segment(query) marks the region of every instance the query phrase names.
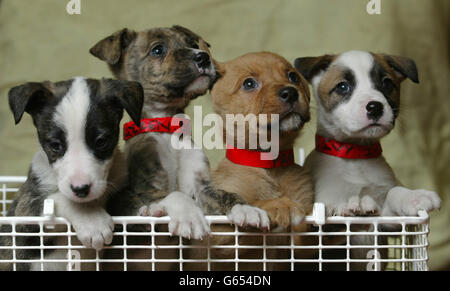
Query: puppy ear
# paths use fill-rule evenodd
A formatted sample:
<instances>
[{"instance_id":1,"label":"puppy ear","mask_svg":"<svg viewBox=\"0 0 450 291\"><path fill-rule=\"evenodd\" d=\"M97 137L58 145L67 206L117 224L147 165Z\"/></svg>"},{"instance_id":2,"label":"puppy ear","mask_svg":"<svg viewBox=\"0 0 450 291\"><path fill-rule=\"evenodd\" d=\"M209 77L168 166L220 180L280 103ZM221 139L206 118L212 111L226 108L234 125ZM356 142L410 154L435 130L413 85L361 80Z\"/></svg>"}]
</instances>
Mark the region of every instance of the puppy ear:
<instances>
[{"instance_id":1,"label":"puppy ear","mask_svg":"<svg viewBox=\"0 0 450 291\"><path fill-rule=\"evenodd\" d=\"M324 55L317 57L307 57L297 58L294 62L294 66L307 81L311 82L314 77L315 76L322 71L327 69L335 57L331 55Z\"/></svg>"},{"instance_id":2,"label":"puppy ear","mask_svg":"<svg viewBox=\"0 0 450 291\"><path fill-rule=\"evenodd\" d=\"M417 67L415 63L412 59L406 57L387 55L383 55L384 58L389 65L395 72L400 79L402 81L407 78L411 80L416 83L419 83L419 80Z\"/></svg>"},{"instance_id":3,"label":"puppy ear","mask_svg":"<svg viewBox=\"0 0 450 291\"><path fill-rule=\"evenodd\" d=\"M118 63L122 55L122 51L128 47L130 43L134 40L136 36L136 32L128 30L129 29L125 28L107 37L100 41L90 49L90 53L101 60L106 62L111 65L114 65Z\"/></svg>"},{"instance_id":4,"label":"puppy ear","mask_svg":"<svg viewBox=\"0 0 450 291\"><path fill-rule=\"evenodd\" d=\"M143 106L144 98L144 94L142 86L139 82L121 80L109 79L103 79L108 83L108 89L112 90L113 94L118 100L123 109L128 113L134 123L138 126L140 125L141 115Z\"/></svg>"},{"instance_id":5,"label":"puppy ear","mask_svg":"<svg viewBox=\"0 0 450 291\"><path fill-rule=\"evenodd\" d=\"M216 80L220 78L224 75L226 70L226 66L225 63L222 63L214 59L212 59L214 66L216 70Z\"/></svg>"},{"instance_id":6,"label":"puppy ear","mask_svg":"<svg viewBox=\"0 0 450 291\"><path fill-rule=\"evenodd\" d=\"M210 52L210 47L211 47L209 43L204 40L205 39L200 38L199 43L199 49L204 50L202 51Z\"/></svg>"},{"instance_id":7,"label":"puppy ear","mask_svg":"<svg viewBox=\"0 0 450 291\"><path fill-rule=\"evenodd\" d=\"M32 115L36 114L43 106L53 98L53 94L45 87L43 83L39 83L33 82L18 86L11 89L8 94L10 108L13 113L16 125L21 121L24 111Z\"/></svg>"}]
</instances>

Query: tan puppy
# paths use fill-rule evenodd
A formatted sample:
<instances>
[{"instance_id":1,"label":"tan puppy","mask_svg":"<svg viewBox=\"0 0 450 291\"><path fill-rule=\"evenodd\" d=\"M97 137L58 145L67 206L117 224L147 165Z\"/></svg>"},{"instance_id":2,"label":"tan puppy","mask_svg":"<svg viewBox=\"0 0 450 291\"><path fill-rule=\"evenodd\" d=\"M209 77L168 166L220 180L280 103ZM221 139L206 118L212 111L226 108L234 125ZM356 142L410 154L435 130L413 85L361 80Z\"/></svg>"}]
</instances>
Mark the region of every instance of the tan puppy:
<instances>
[{"instance_id":1,"label":"tan puppy","mask_svg":"<svg viewBox=\"0 0 450 291\"><path fill-rule=\"evenodd\" d=\"M310 121L309 106L310 97L307 83L287 60L273 53L263 52L247 54L225 63L217 63L217 69L220 76L211 91L215 110L225 121L227 114L241 114L245 116L264 114L268 115L267 123L271 126L277 126L279 130L279 142L280 158L282 153L293 148L293 144L305 122ZM270 168L264 168L242 165L225 158L213 173L213 181L219 189L239 194L243 198L250 204L259 207L267 212L271 221L271 230L277 229L283 231L289 231L291 226L296 226L296 230L306 230L306 224L299 225L304 217L312 211L313 201L313 190L311 178L303 168L296 164ZM211 250L211 258L234 258L234 249L229 249ZM246 251L241 249L238 257L257 259L262 258L262 250ZM239 241L240 245L257 245L262 243L261 237L249 237L242 236ZM234 244L234 237L220 236L211 238L211 244ZM274 239L268 237L267 244L290 245L289 238L285 236ZM267 258L290 258L290 253L285 249L285 253L277 251L267 251ZM258 127L247 125L243 134L247 137L261 130L261 126L265 125L258 121ZM262 264L246 264L239 264L239 269L262 270ZM212 269L234 269L234 262L228 265L221 263L213 266ZM224 127L224 136L229 137L234 136L233 132L235 125L230 128ZM285 269L288 265L278 264L269 264L268 269ZM274 122L271 114L279 114L279 124ZM248 139L246 139L244 151L250 149ZM212 230L227 231L225 225ZM249 155L243 157L244 163L249 161ZM297 237L295 244L301 244L300 237ZM259 146L254 153L260 153ZM237 135L232 140L237 141Z\"/></svg>"},{"instance_id":2,"label":"tan puppy","mask_svg":"<svg viewBox=\"0 0 450 291\"><path fill-rule=\"evenodd\" d=\"M279 147L280 152L291 149L303 125L310 119L309 110L310 95L306 81L298 74L296 70L287 60L273 53L262 52L247 54L229 62L220 64L218 70L221 76L215 84L211 92L215 111L225 119L227 114L267 114L269 123L271 114L279 114L280 118ZM268 169L238 165L225 158L212 175L219 189L227 190L240 194L246 201L267 211L271 220L272 227L277 226L288 228L294 218L296 225L312 209L313 197L312 183L308 174L298 165ZM246 128L246 136L251 135L250 128ZM230 134L225 127L225 135Z\"/></svg>"}]
</instances>

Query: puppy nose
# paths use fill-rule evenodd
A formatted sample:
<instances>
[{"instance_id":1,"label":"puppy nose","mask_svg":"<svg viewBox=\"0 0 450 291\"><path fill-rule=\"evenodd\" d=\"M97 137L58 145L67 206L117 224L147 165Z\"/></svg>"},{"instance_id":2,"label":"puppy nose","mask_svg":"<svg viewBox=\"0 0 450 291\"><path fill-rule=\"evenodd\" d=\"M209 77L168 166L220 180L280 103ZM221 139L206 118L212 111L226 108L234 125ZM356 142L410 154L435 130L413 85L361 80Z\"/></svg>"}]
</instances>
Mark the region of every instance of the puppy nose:
<instances>
[{"instance_id":1,"label":"puppy nose","mask_svg":"<svg viewBox=\"0 0 450 291\"><path fill-rule=\"evenodd\" d=\"M200 53L196 53L194 57L194 60L200 68L205 68L209 67L211 63L209 55L205 52L198 52Z\"/></svg>"},{"instance_id":2,"label":"puppy nose","mask_svg":"<svg viewBox=\"0 0 450 291\"><path fill-rule=\"evenodd\" d=\"M284 87L278 92L278 96L283 102L292 103L298 100L299 95L297 90L295 88L291 87Z\"/></svg>"},{"instance_id":3,"label":"puppy nose","mask_svg":"<svg viewBox=\"0 0 450 291\"><path fill-rule=\"evenodd\" d=\"M82 198L86 197L89 193L91 185L89 184L83 184L85 185L78 186L70 185L71 189L76 196L80 198Z\"/></svg>"},{"instance_id":4,"label":"puppy nose","mask_svg":"<svg viewBox=\"0 0 450 291\"><path fill-rule=\"evenodd\" d=\"M384 107L382 103L380 102L374 101L372 101L368 103L366 107L367 113L368 118L372 120L376 121L383 115L384 111Z\"/></svg>"}]
</instances>

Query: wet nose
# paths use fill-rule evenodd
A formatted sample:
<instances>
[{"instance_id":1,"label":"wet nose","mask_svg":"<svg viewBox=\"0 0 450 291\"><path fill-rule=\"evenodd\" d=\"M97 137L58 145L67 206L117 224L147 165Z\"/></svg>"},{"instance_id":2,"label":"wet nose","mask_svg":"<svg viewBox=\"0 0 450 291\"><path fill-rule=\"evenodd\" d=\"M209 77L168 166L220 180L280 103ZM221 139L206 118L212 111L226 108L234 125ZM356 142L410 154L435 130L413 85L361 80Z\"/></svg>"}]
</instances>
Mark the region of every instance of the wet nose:
<instances>
[{"instance_id":1,"label":"wet nose","mask_svg":"<svg viewBox=\"0 0 450 291\"><path fill-rule=\"evenodd\" d=\"M205 52L199 52L195 54L194 59L194 60L200 68L207 68L209 67L211 63L209 55Z\"/></svg>"},{"instance_id":2,"label":"wet nose","mask_svg":"<svg viewBox=\"0 0 450 291\"><path fill-rule=\"evenodd\" d=\"M278 97L284 102L290 103L294 103L297 99L298 100L299 95L297 90L295 88L291 87L283 87L278 93Z\"/></svg>"},{"instance_id":3,"label":"wet nose","mask_svg":"<svg viewBox=\"0 0 450 291\"><path fill-rule=\"evenodd\" d=\"M368 103L366 107L368 119L376 121L383 115L384 111L384 107L382 103L380 102L374 101L372 101Z\"/></svg>"},{"instance_id":4,"label":"wet nose","mask_svg":"<svg viewBox=\"0 0 450 291\"><path fill-rule=\"evenodd\" d=\"M70 185L71 189L76 196L80 198L82 198L86 197L89 193L91 185L89 184L83 184L85 185L78 186Z\"/></svg>"}]
</instances>

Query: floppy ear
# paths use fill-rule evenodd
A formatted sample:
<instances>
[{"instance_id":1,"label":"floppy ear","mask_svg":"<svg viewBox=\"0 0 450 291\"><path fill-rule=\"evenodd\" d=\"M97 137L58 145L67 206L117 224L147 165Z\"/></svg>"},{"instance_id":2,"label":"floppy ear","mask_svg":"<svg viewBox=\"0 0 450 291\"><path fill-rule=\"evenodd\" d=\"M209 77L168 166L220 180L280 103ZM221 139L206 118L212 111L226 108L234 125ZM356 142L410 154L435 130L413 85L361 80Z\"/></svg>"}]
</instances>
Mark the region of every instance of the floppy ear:
<instances>
[{"instance_id":1,"label":"floppy ear","mask_svg":"<svg viewBox=\"0 0 450 291\"><path fill-rule=\"evenodd\" d=\"M212 59L214 66L216 70L216 80L220 78L224 75L226 70L226 66L225 63L222 63L214 59Z\"/></svg>"},{"instance_id":2,"label":"floppy ear","mask_svg":"<svg viewBox=\"0 0 450 291\"><path fill-rule=\"evenodd\" d=\"M132 41L136 36L136 32L128 30L129 29L125 28L107 37L100 41L90 49L90 53L95 56L101 60L106 62L111 65L117 64L119 61L123 50L127 48Z\"/></svg>"},{"instance_id":3,"label":"floppy ear","mask_svg":"<svg viewBox=\"0 0 450 291\"><path fill-rule=\"evenodd\" d=\"M294 62L294 66L305 79L310 83L314 77L323 70L326 70L333 60L335 56L329 55L325 55L317 57L307 57L297 58Z\"/></svg>"},{"instance_id":4,"label":"floppy ear","mask_svg":"<svg viewBox=\"0 0 450 291\"><path fill-rule=\"evenodd\" d=\"M415 63L412 59L406 57L387 55L382 55L391 68L392 68L400 79L402 81L406 78L408 78L414 82L419 84L419 80L417 67Z\"/></svg>"},{"instance_id":5,"label":"floppy ear","mask_svg":"<svg viewBox=\"0 0 450 291\"><path fill-rule=\"evenodd\" d=\"M210 47L211 47L209 43L207 42L202 38L200 38L199 43L199 49L204 50L202 51L210 52Z\"/></svg>"},{"instance_id":6,"label":"floppy ear","mask_svg":"<svg viewBox=\"0 0 450 291\"><path fill-rule=\"evenodd\" d=\"M210 82L209 90L213 90L212 89L217 81L219 79L223 76L224 72L224 68L223 64L219 62L212 58L211 59L214 65L214 67L216 71L215 75L214 80L211 81L213 82Z\"/></svg>"},{"instance_id":7,"label":"floppy ear","mask_svg":"<svg viewBox=\"0 0 450 291\"><path fill-rule=\"evenodd\" d=\"M104 79L108 84L109 89L114 93L112 95L116 97L124 110L126 111L136 125L139 126L140 122L144 99L144 94L143 89L140 83L132 81L119 80L109 79Z\"/></svg>"},{"instance_id":8,"label":"floppy ear","mask_svg":"<svg viewBox=\"0 0 450 291\"><path fill-rule=\"evenodd\" d=\"M36 114L40 109L44 105L48 102L53 98L53 94L41 83L33 82L18 86L11 89L8 94L10 108L13 113L16 125L20 122L25 111L32 115Z\"/></svg>"}]
</instances>

